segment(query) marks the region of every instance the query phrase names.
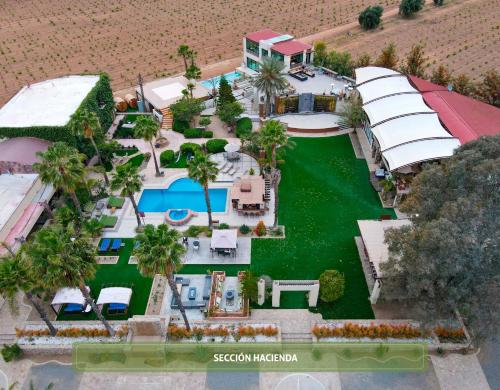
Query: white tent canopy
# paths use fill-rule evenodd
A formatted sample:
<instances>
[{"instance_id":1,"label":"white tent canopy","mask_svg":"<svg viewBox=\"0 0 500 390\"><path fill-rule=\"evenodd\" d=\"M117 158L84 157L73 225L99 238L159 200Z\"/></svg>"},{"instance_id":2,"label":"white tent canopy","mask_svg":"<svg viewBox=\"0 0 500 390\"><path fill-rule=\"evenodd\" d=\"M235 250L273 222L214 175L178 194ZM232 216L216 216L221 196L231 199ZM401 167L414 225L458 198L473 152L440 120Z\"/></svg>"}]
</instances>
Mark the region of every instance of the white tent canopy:
<instances>
[{"instance_id":1,"label":"white tent canopy","mask_svg":"<svg viewBox=\"0 0 500 390\"><path fill-rule=\"evenodd\" d=\"M96 302L98 306L115 303L118 304L123 304L128 306L130 302L132 294L132 289L128 288L120 287L110 287L101 289L97 302Z\"/></svg>"},{"instance_id":2,"label":"white tent canopy","mask_svg":"<svg viewBox=\"0 0 500 390\"><path fill-rule=\"evenodd\" d=\"M413 164L426 161L435 160L452 156L455 149L460 146L459 140L455 138L448 138L446 139L426 139L404 144L385 151L382 154L387 166L390 171Z\"/></svg>"},{"instance_id":3,"label":"white tent canopy","mask_svg":"<svg viewBox=\"0 0 500 390\"><path fill-rule=\"evenodd\" d=\"M420 94L409 82L406 76L401 75L396 77L389 77L377 79L368 82L358 87L357 89L361 96L364 103L366 104L375 99L390 95L408 93Z\"/></svg>"},{"instance_id":4,"label":"white tent canopy","mask_svg":"<svg viewBox=\"0 0 500 390\"><path fill-rule=\"evenodd\" d=\"M376 138L382 152L393 147L407 143L425 139L440 138L452 138L452 136L442 127L437 114L420 114L398 118L379 124L371 129Z\"/></svg>"},{"instance_id":5,"label":"white tent canopy","mask_svg":"<svg viewBox=\"0 0 500 390\"><path fill-rule=\"evenodd\" d=\"M227 229L219 230L215 229L212 231L211 244L211 249L236 249L237 245L237 229Z\"/></svg>"},{"instance_id":6,"label":"white tent canopy","mask_svg":"<svg viewBox=\"0 0 500 390\"><path fill-rule=\"evenodd\" d=\"M240 145L239 145L235 143L229 143L225 145L224 150L227 152L232 153L236 152L240 150Z\"/></svg>"},{"instance_id":7,"label":"white tent canopy","mask_svg":"<svg viewBox=\"0 0 500 390\"><path fill-rule=\"evenodd\" d=\"M406 94L404 95L389 96L364 105L363 108L369 118L372 128L381 122L404 115L408 115L418 113L433 113L434 111L426 105L420 94Z\"/></svg>"},{"instance_id":8,"label":"white tent canopy","mask_svg":"<svg viewBox=\"0 0 500 390\"><path fill-rule=\"evenodd\" d=\"M391 69L384 68L382 67L369 66L355 69L355 73L356 83L358 85L363 83L377 78L384 77L387 79L387 75L388 76L400 75L400 73Z\"/></svg>"},{"instance_id":9,"label":"white tent canopy","mask_svg":"<svg viewBox=\"0 0 500 390\"><path fill-rule=\"evenodd\" d=\"M57 313L63 305L73 304L77 305L81 305L82 307L86 306L85 298L79 288L72 288L66 287L58 290L51 303L51 305ZM90 287L86 286L86 290L90 292Z\"/></svg>"}]
</instances>

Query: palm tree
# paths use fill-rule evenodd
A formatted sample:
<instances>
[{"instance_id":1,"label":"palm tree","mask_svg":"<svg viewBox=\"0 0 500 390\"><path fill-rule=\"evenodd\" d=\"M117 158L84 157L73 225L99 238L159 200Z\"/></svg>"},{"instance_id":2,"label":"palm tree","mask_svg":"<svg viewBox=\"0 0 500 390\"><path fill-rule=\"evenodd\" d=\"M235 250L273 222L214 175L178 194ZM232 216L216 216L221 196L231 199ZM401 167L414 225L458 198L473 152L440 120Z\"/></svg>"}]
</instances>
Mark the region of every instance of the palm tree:
<instances>
[{"instance_id":1,"label":"palm tree","mask_svg":"<svg viewBox=\"0 0 500 390\"><path fill-rule=\"evenodd\" d=\"M85 175L85 168L83 162L85 156L81 154L74 148L69 146L63 142L57 142L45 151L36 153L41 157L42 161L33 165L34 170L38 172L43 183L53 185L56 189L61 190L69 194L79 214L82 214L81 206L75 191L77 187L83 183Z\"/></svg>"},{"instance_id":2,"label":"palm tree","mask_svg":"<svg viewBox=\"0 0 500 390\"><path fill-rule=\"evenodd\" d=\"M208 216L208 222L210 229L212 226L212 216L210 200L209 196L208 183L216 180L218 172L217 164L215 162L211 161L209 157L206 153L197 152L194 157L188 164L188 177L196 181L203 186L204 190Z\"/></svg>"},{"instance_id":3,"label":"palm tree","mask_svg":"<svg viewBox=\"0 0 500 390\"><path fill-rule=\"evenodd\" d=\"M259 139L260 145L267 151L271 151L271 182L275 196L274 209L274 219L273 226L276 227L278 219L279 197L278 190L281 177L281 172L277 169L276 154L277 147L283 147L288 143L288 139L285 128L278 120L268 120L260 130Z\"/></svg>"},{"instance_id":4,"label":"palm tree","mask_svg":"<svg viewBox=\"0 0 500 390\"><path fill-rule=\"evenodd\" d=\"M272 97L281 91L287 86L287 82L282 72L284 68L284 63L272 57L266 57L263 61L261 67L260 65L259 74L253 79L253 84L259 91L265 95L265 113L267 117L271 112L271 101Z\"/></svg>"},{"instance_id":5,"label":"palm tree","mask_svg":"<svg viewBox=\"0 0 500 390\"><path fill-rule=\"evenodd\" d=\"M188 69L188 63L187 61L189 57L190 57L192 52L188 45L183 44L179 46L177 50L177 55L183 58L185 68L186 73Z\"/></svg>"},{"instance_id":6,"label":"palm tree","mask_svg":"<svg viewBox=\"0 0 500 390\"><path fill-rule=\"evenodd\" d=\"M25 258L29 267L32 277L55 289L66 287L79 289L83 295L87 304L91 306L93 311L106 328L110 335L114 336L115 332L103 315L100 309L91 297L84 281L93 279L97 270L97 265L94 248L89 237L82 235L74 229L72 224L65 227L58 224L54 224L39 231L35 236L33 241L27 246Z\"/></svg>"},{"instance_id":7,"label":"palm tree","mask_svg":"<svg viewBox=\"0 0 500 390\"><path fill-rule=\"evenodd\" d=\"M151 117L153 116L141 116L136 120L135 129L134 133L137 138L140 138L150 143L156 171L156 176L161 176L154 148L152 141L157 134L159 129L159 124Z\"/></svg>"},{"instance_id":8,"label":"palm tree","mask_svg":"<svg viewBox=\"0 0 500 390\"><path fill-rule=\"evenodd\" d=\"M96 131L100 130L101 126L98 117L95 112L90 112L86 110L78 110L73 114L69 123L70 130L73 134L78 136L82 136L90 140L93 146L97 156L99 164L104 167L101 155L94 138ZM109 180L105 170L104 169L103 175L107 187L109 185Z\"/></svg>"},{"instance_id":9,"label":"palm tree","mask_svg":"<svg viewBox=\"0 0 500 390\"><path fill-rule=\"evenodd\" d=\"M356 128L362 124L365 118L365 114L362 105L361 99L355 95L351 95L351 96L345 105L343 110L340 114L342 118L342 122L349 127L353 128L356 132Z\"/></svg>"},{"instance_id":10,"label":"palm tree","mask_svg":"<svg viewBox=\"0 0 500 390\"><path fill-rule=\"evenodd\" d=\"M195 84L194 84L190 82L187 85L187 89L189 93L190 98L193 98L193 91L195 88Z\"/></svg>"},{"instance_id":11,"label":"palm tree","mask_svg":"<svg viewBox=\"0 0 500 390\"><path fill-rule=\"evenodd\" d=\"M142 183L137 171L139 169L130 164L126 164L117 168L117 172L113 176L111 182L111 189L114 191L120 191L120 196L127 196L130 200L133 206L137 220L138 226L141 226L141 222L140 215L136 202L134 198L134 193L139 192L142 187Z\"/></svg>"},{"instance_id":12,"label":"palm tree","mask_svg":"<svg viewBox=\"0 0 500 390\"><path fill-rule=\"evenodd\" d=\"M185 322L186 329L190 331L190 326L176 285L174 281L173 274L178 271L182 266L182 262L181 258L186 251L185 247L179 242L180 234L176 229L170 229L166 224L162 224L157 227L150 225L146 225L144 231L136 236L136 240L141 244L134 249L133 254L136 256L140 273L145 276L153 277L157 274L165 275L176 302Z\"/></svg>"},{"instance_id":13,"label":"palm tree","mask_svg":"<svg viewBox=\"0 0 500 390\"><path fill-rule=\"evenodd\" d=\"M13 313L17 312L15 297L18 291L24 291L27 298L39 314L41 318L46 324L50 332L50 336L55 336L57 332L51 321L50 321L44 308L38 301L33 291L36 286L34 281L30 276L27 270L19 260L20 253L18 256L11 256L0 262L0 293L8 302L10 308Z\"/></svg>"}]
</instances>

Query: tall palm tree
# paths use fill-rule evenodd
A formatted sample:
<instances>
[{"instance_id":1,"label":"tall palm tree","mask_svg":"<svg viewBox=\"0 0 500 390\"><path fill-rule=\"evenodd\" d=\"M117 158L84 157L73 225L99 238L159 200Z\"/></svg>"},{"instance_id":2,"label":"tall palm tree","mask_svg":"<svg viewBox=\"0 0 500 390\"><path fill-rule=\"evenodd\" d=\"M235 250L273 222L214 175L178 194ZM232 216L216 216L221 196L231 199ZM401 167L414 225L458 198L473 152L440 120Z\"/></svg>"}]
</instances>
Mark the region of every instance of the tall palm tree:
<instances>
[{"instance_id":1,"label":"tall palm tree","mask_svg":"<svg viewBox=\"0 0 500 390\"><path fill-rule=\"evenodd\" d=\"M271 98L284 89L287 85L287 81L282 72L284 68L284 63L272 57L266 57L263 61L261 67L260 65L259 74L253 79L253 84L259 91L265 95L265 113L267 117L271 112Z\"/></svg>"},{"instance_id":2,"label":"tall palm tree","mask_svg":"<svg viewBox=\"0 0 500 390\"><path fill-rule=\"evenodd\" d=\"M366 116L362 107L362 103L360 98L352 94L346 103L343 110L340 114L342 118L341 121L349 127L353 128L356 133L357 126L361 126Z\"/></svg>"},{"instance_id":3,"label":"tall palm tree","mask_svg":"<svg viewBox=\"0 0 500 390\"><path fill-rule=\"evenodd\" d=\"M271 181L275 195L274 210L274 219L273 226L276 227L278 219L279 197L279 183L281 179L281 172L277 169L276 156L276 151L278 147L283 147L288 143L288 139L285 128L278 120L268 120L261 129L259 135L259 143L267 152L270 151L271 157Z\"/></svg>"},{"instance_id":4,"label":"tall palm tree","mask_svg":"<svg viewBox=\"0 0 500 390\"><path fill-rule=\"evenodd\" d=\"M90 140L93 146L98 159L99 164L104 167L101 155L94 138L96 131L100 130L101 128L100 122L98 117L95 112L90 112L86 110L77 110L72 116L69 123L70 127L70 131L75 135L84 137ZM107 175L105 169L103 171L103 175L106 185L109 186L109 180Z\"/></svg>"},{"instance_id":5,"label":"tall palm tree","mask_svg":"<svg viewBox=\"0 0 500 390\"><path fill-rule=\"evenodd\" d=\"M161 274L165 276L184 320L186 329L190 330L190 326L185 311L182 301L173 277L174 273L179 271L182 266L182 257L186 251L185 247L179 242L180 234L176 229L170 229L166 224L162 224L157 227L150 225L146 225L144 231L136 236L136 240L141 244L134 249L133 253L137 260L140 273L145 276L153 277L157 274Z\"/></svg>"},{"instance_id":6,"label":"tall palm tree","mask_svg":"<svg viewBox=\"0 0 500 390\"><path fill-rule=\"evenodd\" d=\"M41 157L42 161L33 165L33 168L38 172L43 183L53 185L56 189L61 190L69 194L80 216L82 212L80 203L76 194L76 188L84 182L85 174L85 168L83 162L85 156L81 154L74 148L69 146L63 142L56 142L44 152L36 153Z\"/></svg>"},{"instance_id":7,"label":"tall palm tree","mask_svg":"<svg viewBox=\"0 0 500 390\"><path fill-rule=\"evenodd\" d=\"M154 117L147 115L149 116L140 116L136 121L134 133L137 138L140 138L146 141L150 144L154 161L157 176L160 176L159 166L157 161L153 143L152 141L157 134L159 130L160 126L153 118Z\"/></svg>"},{"instance_id":8,"label":"tall palm tree","mask_svg":"<svg viewBox=\"0 0 500 390\"><path fill-rule=\"evenodd\" d=\"M183 44L179 46L177 50L177 55L183 58L185 68L186 73L188 69L188 63L187 61L189 57L191 57L192 50L190 49L188 45Z\"/></svg>"},{"instance_id":9,"label":"tall palm tree","mask_svg":"<svg viewBox=\"0 0 500 390\"><path fill-rule=\"evenodd\" d=\"M187 89L189 93L190 98L193 98L193 91L195 88L195 84L194 84L190 82L187 85Z\"/></svg>"},{"instance_id":10,"label":"tall palm tree","mask_svg":"<svg viewBox=\"0 0 500 390\"><path fill-rule=\"evenodd\" d=\"M138 168L133 166L130 164L126 164L117 168L117 172L113 176L111 182L111 189L114 191L120 191L120 196L127 196L130 200L133 206L134 210L137 220L138 226L141 226L141 222L140 215L137 204L134 198L134 193L139 192L142 187L142 182L138 174Z\"/></svg>"},{"instance_id":11,"label":"tall palm tree","mask_svg":"<svg viewBox=\"0 0 500 390\"><path fill-rule=\"evenodd\" d=\"M93 279L97 270L97 264L95 256L95 250L89 237L81 234L71 225L65 226L54 224L39 231L27 247L25 259L31 273L32 277L55 289L66 287L79 289L83 295L87 304L91 306L95 314L108 331L110 335L114 336L115 332L103 315L100 309L95 303L86 287L85 281Z\"/></svg>"},{"instance_id":12,"label":"tall palm tree","mask_svg":"<svg viewBox=\"0 0 500 390\"><path fill-rule=\"evenodd\" d=\"M219 171L215 162L211 161L207 154L202 152L197 152L194 157L188 164L188 177L198 182L204 189L205 199L207 207L208 218L208 222L210 229L212 226L212 216L211 205L209 195L208 185L210 181L215 181L217 177Z\"/></svg>"},{"instance_id":13,"label":"tall palm tree","mask_svg":"<svg viewBox=\"0 0 500 390\"><path fill-rule=\"evenodd\" d=\"M27 269L19 260L19 256L11 256L0 262L0 293L8 302L10 308L13 313L17 312L15 297L18 291L24 291L25 295L47 326L51 336L55 336L57 332L51 321L50 321L44 308L37 300L36 295L33 291L36 286L36 284L29 274Z\"/></svg>"}]
</instances>

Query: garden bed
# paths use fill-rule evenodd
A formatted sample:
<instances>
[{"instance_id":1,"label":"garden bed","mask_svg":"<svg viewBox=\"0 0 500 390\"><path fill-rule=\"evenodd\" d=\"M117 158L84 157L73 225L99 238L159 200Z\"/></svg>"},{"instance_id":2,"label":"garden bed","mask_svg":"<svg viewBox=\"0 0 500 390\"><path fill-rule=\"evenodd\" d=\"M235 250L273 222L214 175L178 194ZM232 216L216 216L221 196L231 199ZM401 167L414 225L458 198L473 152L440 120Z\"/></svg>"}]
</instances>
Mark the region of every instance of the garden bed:
<instances>
[{"instance_id":1,"label":"garden bed","mask_svg":"<svg viewBox=\"0 0 500 390\"><path fill-rule=\"evenodd\" d=\"M196 342L207 343L238 342L246 343L257 342L276 342L280 340L280 328L273 324L260 323L254 323L250 324L234 324L229 325L217 324L213 324L206 326L193 326L189 333L184 326L170 325L167 330L167 337L170 341L194 343Z\"/></svg>"}]
</instances>

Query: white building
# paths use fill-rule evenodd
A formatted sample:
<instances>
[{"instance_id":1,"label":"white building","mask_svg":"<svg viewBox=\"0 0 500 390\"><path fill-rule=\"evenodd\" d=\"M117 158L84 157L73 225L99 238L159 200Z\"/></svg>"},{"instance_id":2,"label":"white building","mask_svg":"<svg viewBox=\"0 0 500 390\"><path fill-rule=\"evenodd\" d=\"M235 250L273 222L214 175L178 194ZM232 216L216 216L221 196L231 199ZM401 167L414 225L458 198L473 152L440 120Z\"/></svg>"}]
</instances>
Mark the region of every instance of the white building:
<instances>
[{"instance_id":1,"label":"white building","mask_svg":"<svg viewBox=\"0 0 500 390\"><path fill-rule=\"evenodd\" d=\"M273 57L284 63L285 66L284 71L286 72L295 67L311 64L313 60L313 49L311 45L295 40L293 36L286 34L281 34L268 29L263 30L247 34L243 39L243 69L248 69L251 71L258 72L264 58L269 57Z\"/></svg>"}]
</instances>

